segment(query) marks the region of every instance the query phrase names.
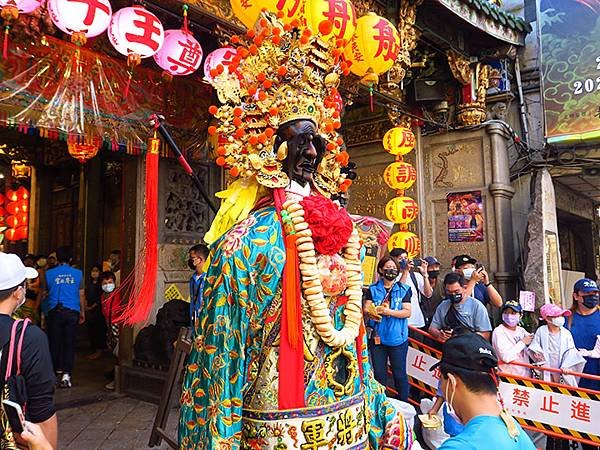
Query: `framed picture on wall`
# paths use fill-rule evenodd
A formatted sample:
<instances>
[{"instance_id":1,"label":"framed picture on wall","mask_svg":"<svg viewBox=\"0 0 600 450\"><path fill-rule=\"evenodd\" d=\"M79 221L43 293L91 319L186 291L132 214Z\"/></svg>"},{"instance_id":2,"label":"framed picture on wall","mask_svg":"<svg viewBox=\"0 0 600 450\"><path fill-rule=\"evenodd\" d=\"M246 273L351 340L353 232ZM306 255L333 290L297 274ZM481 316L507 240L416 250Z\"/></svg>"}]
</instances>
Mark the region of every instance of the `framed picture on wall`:
<instances>
[{"instance_id":1,"label":"framed picture on wall","mask_svg":"<svg viewBox=\"0 0 600 450\"><path fill-rule=\"evenodd\" d=\"M484 220L482 196L481 191L450 193L447 196L448 218L448 242L480 242L484 240Z\"/></svg>"}]
</instances>

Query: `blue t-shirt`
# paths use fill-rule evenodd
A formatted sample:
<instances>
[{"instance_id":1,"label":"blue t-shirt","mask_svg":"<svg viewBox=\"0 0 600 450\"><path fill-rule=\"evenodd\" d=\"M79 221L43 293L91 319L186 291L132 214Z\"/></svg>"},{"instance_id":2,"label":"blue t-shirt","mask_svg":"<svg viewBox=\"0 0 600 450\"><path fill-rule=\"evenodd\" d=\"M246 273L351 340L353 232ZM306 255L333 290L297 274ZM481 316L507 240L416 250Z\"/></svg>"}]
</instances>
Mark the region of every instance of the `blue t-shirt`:
<instances>
[{"instance_id":1,"label":"blue t-shirt","mask_svg":"<svg viewBox=\"0 0 600 450\"><path fill-rule=\"evenodd\" d=\"M81 270L72 267L67 264L61 264L48 270L45 275L45 279L48 295L44 301L41 309L45 313L53 309L60 303L63 307L80 312L80 296L79 292L84 289L83 282L83 275Z\"/></svg>"},{"instance_id":2,"label":"blue t-shirt","mask_svg":"<svg viewBox=\"0 0 600 450\"><path fill-rule=\"evenodd\" d=\"M572 316L572 320L569 327L574 340L576 348L592 350L594 347L597 339L597 335L600 335L600 311L597 310L592 314L585 316L575 312ZM600 359L596 358L586 358L587 362L584 368L583 372L592 375L600 375ZM580 378L579 387L600 391L600 381Z\"/></svg>"},{"instance_id":3,"label":"blue t-shirt","mask_svg":"<svg viewBox=\"0 0 600 450\"><path fill-rule=\"evenodd\" d=\"M448 414L447 407L447 399L444 398L445 401L442 408L442 413L444 421L444 432L452 437L457 435L461 433L464 429L464 425L457 421L451 416ZM444 396L441 389L441 381L438 381L438 387L436 393L439 398Z\"/></svg>"},{"instance_id":4,"label":"blue t-shirt","mask_svg":"<svg viewBox=\"0 0 600 450\"><path fill-rule=\"evenodd\" d=\"M487 288L483 282L479 282L475 284L473 293L473 297L477 299L487 306L487 305L490 301L490 299L489 295L487 291Z\"/></svg>"},{"instance_id":5,"label":"blue t-shirt","mask_svg":"<svg viewBox=\"0 0 600 450\"><path fill-rule=\"evenodd\" d=\"M408 338L408 322L407 318L397 318L384 315L379 323L373 321L370 325L379 337L382 345L393 346L397 346L406 342ZM403 283L397 282L392 286L389 301L389 308L397 311L402 310L403 303L410 303L411 293L411 288ZM370 298L376 306L380 306L387 297L387 292L383 284L383 280L380 280L376 283L372 284L369 288Z\"/></svg>"},{"instance_id":6,"label":"blue t-shirt","mask_svg":"<svg viewBox=\"0 0 600 450\"><path fill-rule=\"evenodd\" d=\"M500 417L492 416L477 416L469 421L465 426L463 431L458 435L447 440L437 449L440 450L488 450L493 448L493 450L537 450L529 437L517 423L520 432L516 439L512 439L508 433L506 425Z\"/></svg>"},{"instance_id":7,"label":"blue t-shirt","mask_svg":"<svg viewBox=\"0 0 600 450\"><path fill-rule=\"evenodd\" d=\"M450 299L444 300L437 308L432 320L431 326L439 330L443 329L451 325L447 322L447 315L450 307L454 307L460 320L464 325L477 332L487 332L492 330L487 310L481 302L471 297L467 297L463 303L453 305Z\"/></svg>"}]
</instances>

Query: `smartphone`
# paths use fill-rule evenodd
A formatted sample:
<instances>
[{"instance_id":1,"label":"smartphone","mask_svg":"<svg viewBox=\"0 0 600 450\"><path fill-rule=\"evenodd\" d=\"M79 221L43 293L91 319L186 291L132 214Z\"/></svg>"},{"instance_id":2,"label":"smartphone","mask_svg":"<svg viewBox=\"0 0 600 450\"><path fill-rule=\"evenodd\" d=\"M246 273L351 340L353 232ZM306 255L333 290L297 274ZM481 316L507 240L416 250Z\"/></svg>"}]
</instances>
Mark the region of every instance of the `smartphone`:
<instances>
[{"instance_id":1,"label":"smartphone","mask_svg":"<svg viewBox=\"0 0 600 450\"><path fill-rule=\"evenodd\" d=\"M415 258L414 260L413 258L413 262L415 266L416 267L420 267L422 263L422 260L419 258Z\"/></svg>"},{"instance_id":2,"label":"smartphone","mask_svg":"<svg viewBox=\"0 0 600 450\"><path fill-rule=\"evenodd\" d=\"M478 271L485 269L484 268L484 266L480 263L476 263L475 267L477 272Z\"/></svg>"},{"instance_id":3,"label":"smartphone","mask_svg":"<svg viewBox=\"0 0 600 450\"><path fill-rule=\"evenodd\" d=\"M10 426L12 431L19 434L23 432L25 428L25 418L21 407L18 403L8 400L3 400L2 405L8 420Z\"/></svg>"},{"instance_id":4,"label":"smartphone","mask_svg":"<svg viewBox=\"0 0 600 450\"><path fill-rule=\"evenodd\" d=\"M401 271L403 271L407 269L408 267L408 261L405 259L400 259L399 264L398 264Z\"/></svg>"}]
</instances>

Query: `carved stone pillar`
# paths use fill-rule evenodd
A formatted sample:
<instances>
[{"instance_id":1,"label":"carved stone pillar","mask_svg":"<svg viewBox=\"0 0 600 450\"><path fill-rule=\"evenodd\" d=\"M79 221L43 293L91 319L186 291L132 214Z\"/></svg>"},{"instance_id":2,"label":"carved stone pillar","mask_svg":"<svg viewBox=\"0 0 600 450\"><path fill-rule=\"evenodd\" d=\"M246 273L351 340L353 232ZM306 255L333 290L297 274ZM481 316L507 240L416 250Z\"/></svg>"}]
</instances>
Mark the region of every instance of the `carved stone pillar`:
<instances>
[{"instance_id":1,"label":"carved stone pillar","mask_svg":"<svg viewBox=\"0 0 600 450\"><path fill-rule=\"evenodd\" d=\"M511 200L515 192L510 182L510 176L507 141L510 136L505 127L497 123L492 123L485 128L490 137L492 161L492 182L489 186L489 191L493 199L496 230L497 248L497 265L498 269L494 276L495 281L499 291L505 300L516 296L516 275L513 271L514 263L513 233Z\"/></svg>"}]
</instances>

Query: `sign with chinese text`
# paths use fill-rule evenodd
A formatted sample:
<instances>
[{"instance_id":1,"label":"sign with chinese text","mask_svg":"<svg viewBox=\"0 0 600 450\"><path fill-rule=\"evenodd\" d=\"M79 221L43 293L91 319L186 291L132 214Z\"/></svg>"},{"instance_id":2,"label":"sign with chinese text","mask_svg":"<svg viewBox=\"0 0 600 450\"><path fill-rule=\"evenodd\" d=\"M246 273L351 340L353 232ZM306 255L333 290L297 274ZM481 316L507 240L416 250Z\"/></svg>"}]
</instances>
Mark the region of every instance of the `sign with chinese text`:
<instances>
[{"instance_id":1,"label":"sign with chinese text","mask_svg":"<svg viewBox=\"0 0 600 450\"><path fill-rule=\"evenodd\" d=\"M600 40L597 39L599 30L597 23L600 7L596 1L591 4L574 0L541 0L540 7L541 47L541 63L545 121L545 134L549 143L561 143L576 142L600 139Z\"/></svg>"},{"instance_id":2,"label":"sign with chinese text","mask_svg":"<svg viewBox=\"0 0 600 450\"><path fill-rule=\"evenodd\" d=\"M519 301L521 306L524 311L530 312L534 312L535 308L535 292L529 291L519 291Z\"/></svg>"},{"instance_id":3,"label":"sign with chinese text","mask_svg":"<svg viewBox=\"0 0 600 450\"><path fill-rule=\"evenodd\" d=\"M474 191L470 192L450 193L447 195L448 215L448 242L479 242L484 240L484 226L483 207L481 191Z\"/></svg>"}]
</instances>

